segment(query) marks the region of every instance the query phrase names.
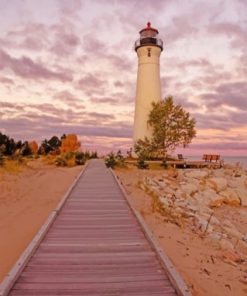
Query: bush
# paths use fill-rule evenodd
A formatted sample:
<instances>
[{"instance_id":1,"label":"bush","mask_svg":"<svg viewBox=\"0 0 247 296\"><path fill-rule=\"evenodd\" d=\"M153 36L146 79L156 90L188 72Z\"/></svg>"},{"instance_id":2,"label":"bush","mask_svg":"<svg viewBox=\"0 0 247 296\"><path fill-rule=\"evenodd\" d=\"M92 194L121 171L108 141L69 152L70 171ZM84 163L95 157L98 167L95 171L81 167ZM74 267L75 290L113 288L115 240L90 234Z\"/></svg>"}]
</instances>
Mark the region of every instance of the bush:
<instances>
[{"instance_id":1,"label":"bush","mask_svg":"<svg viewBox=\"0 0 247 296\"><path fill-rule=\"evenodd\" d=\"M97 159L98 157L97 151L93 151L92 153L91 151L90 159Z\"/></svg>"},{"instance_id":2,"label":"bush","mask_svg":"<svg viewBox=\"0 0 247 296\"><path fill-rule=\"evenodd\" d=\"M164 158L161 164L161 166L165 169L169 168L168 167L167 160L165 159Z\"/></svg>"},{"instance_id":3,"label":"bush","mask_svg":"<svg viewBox=\"0 0 247 296\"><path fill-rule=\"evenodd\" d=\"M150 166L146 163L144 158L138 158L137 163L138 170L139 169L148 169L149 167Z\"/></svg>"},{"instance_id":4,"label":"bush","mask_svg":"<svg viewBox=\"0 0 247 296\"><path fill-rule=\"evenodd\" d=\"M0 154L0 166L3 166L4 162L4 158L3 155Z\"/></svg>"},{"instance_id":5,"label":"bush","mask_svg":"<svg viewBox=\"0 0 247 296\"><path fill-rule=\"evenodd\" d=\"M82 152L76 152L75 157L75 161L76 165L84 165L86 161L85 154Z\"/></svg>"},{"instance_id":6,"label":"bush","mask_svg":"<svg viewBox=\"0 0 247 296\"><path fill-rule=\"evenodd\" d=\"M110 153L110 155L109 153L105 159L105 163L108 168L110 168L114 169L117 164L117 161L115 156L113 152Z\"/></svg>"},{"instance_id":7,"label":"bush","mask_svg":"<svg viewBox=\"0 0 247 296\"><path fill-rule=\"evenodd\" d=\"M58 156L55 160L55 164L58 166L62 166L63 167L67 166L67 162L66 159L61 156Z\"/></svg>"}]
</instances>

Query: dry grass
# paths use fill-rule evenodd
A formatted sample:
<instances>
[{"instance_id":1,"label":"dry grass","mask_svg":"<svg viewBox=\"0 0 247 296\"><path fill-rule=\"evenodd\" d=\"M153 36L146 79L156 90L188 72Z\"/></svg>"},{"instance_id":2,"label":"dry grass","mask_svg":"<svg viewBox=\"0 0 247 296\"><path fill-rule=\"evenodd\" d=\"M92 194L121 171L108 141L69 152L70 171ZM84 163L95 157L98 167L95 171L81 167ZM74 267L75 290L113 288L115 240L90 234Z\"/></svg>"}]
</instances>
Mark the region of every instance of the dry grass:
<instances>
[{"instance_id":1,"label":"dry grass","mask_svg":"<svg viewBox=\"0 0 247 296\"><path fill-rule=\"evenodd\" d=\"M27 161L23 159L19 160L6 159L2 168L3 173L4 172L15 173L21 172L24 167L26 167Z\"/></svg>"},{"instance_id":2,"label":"dry grass","mask_svg":"<svg viewBox=\"0 0 247 296\"><path fill-rule=\"evenodd\" d=\"M159 195L152 190L149 189L146 185L140 182L137 184L139 185L138 188L142 184L142 188L144 185L145 190L144 190L146 194L148 194L152 199L151 203L152 211L153 212L157 212L163 216L166 222L170 222L179 226L179 227L183 227L184 225L183 218L181 214L175 212L172 206L167 206L162 203L159 198Z\"/></svg>"},{"instance_id":3,"label":"dry grass","mask_svg":"<svg viewBox=\"0 0 247 296\"><path fill-rule=\"evenodd\" d=\"M46 155L48 156L42 156L42 162L47 165L54 165L55 163L56 156L50 155Z\"/></svg>"}]
</instances>

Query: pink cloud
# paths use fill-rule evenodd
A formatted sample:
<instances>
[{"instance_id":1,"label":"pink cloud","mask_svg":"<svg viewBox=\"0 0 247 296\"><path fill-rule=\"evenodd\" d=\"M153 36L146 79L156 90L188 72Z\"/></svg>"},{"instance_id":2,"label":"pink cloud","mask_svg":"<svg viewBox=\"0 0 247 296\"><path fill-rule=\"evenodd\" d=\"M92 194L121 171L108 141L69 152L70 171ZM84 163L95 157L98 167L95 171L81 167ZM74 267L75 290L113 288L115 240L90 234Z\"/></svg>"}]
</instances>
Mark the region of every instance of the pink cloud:
<instances>
[{"instance_id":1,"label":"pink cloud","mask_svg":"<svg viewBox=\"0 0 247 296\"><path fill-rule=\"evenodd\" d=\"M0 49L0 69L4 69L6 68L10 69L18 76L22 77L22 78L38 80L36 79L49 79L58 80L62 82L66 82L71 81L73 80L72 76L68 73L58 72L53 71L48 69L41 64L33 61L33 60L25 56L24 56L20 58L16 58L12 57L4 51Z\"/></svg>"},{"instance_id":2,"label":"pink cloud","mask_svg":"<svg viewBox=\"0 0 247 296\"><path fill-rule=\"evenodd\" d=\"M104 104L115 105L119 104L119 101L117 99L109 97L93 97L89 100L93 103L98 104Z\"/></svg>"},{"instance_id":3,"label":"pink cloud","mask_svg":"<svg viewBox=\"0 0 247 296\"><path fill-rule=\"evenodd\" d=\"M4 84L9 84L13 85L14 83L15 82L11 79L6 77L0 77L0 82Z\"/></svg>"},{"instance_id":4,"label":"pink cloud","mask_svg":"<svg viewBox=\"0 0 247 296\"><path fill-rule=\"evenodd\" d=\"M229 38L231 40L230 43L233 47L240 48L246 48L247 42L246 36L247 34L247 30L242 28L240 24L227 22L221 22L223 23L211 24L209 25L208 30L211 33L220 36L225 36Z\"/></svg>"}]
</instances>

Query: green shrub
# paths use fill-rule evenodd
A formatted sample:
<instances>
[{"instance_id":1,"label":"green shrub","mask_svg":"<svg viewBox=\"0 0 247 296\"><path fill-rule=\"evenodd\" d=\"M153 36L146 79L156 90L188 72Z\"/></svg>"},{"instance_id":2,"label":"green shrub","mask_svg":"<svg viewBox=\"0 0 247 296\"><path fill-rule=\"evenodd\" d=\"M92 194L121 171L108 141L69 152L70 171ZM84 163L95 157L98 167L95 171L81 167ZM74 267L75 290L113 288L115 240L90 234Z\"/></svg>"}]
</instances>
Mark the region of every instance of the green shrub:
<instances>
[{"instance_id":1,"label":"green shrub","mask_svg":"<svg viewBox=\"0 0 247 296\"><path fill-rule=\"evenodd\" d=\"M4 162L4 158L3 155L0 154L0 166L3 166Z\"/></svg>"},{"instance_id":2,"label":"green shrub","mask_svg":"<svg viewBox=\"0 0 247 296\"><path fill-rule=\"evenodd\" d=\"M75 154L74 152L67 152L62 155L63 156L65 160L69 160L73 158Z\"/></svg>"},{"instance_id":3,"label":"green shrub","mask_svg":"<svg viewBox=\"0 0 247 296\"><path fill-rule=\"evenodd\" d=\"M84 154L86 159L90 159L90 153L87 149Z\"/></svg>"},{"instance_id":4,"label":"green shrub","mask_svg":"<svg viewBox=\"0 0 247 296\"><path fill-rule=\"evenodd\" d=\"M137 165L138 169L148 169L149 167L149 166L145 161L145 159L141 159L143 158L137 160Z\"/></svg>"},{"instance_id":5,"label":"green shrub","mask_svg":"<svg viewBox=\"0 0 247 296\"><path fill-rule=\"evenodd\" d=\"M98 154L97 151L93 151L92 153L91 151L90 159L97 159L98 158Z\"/></svg>"},{"instance_id":6,"label":"green shrub","mask_svg":"<svg viewBox=\"0 0 247 296\"><path fill-rule=\"evenodd\" d=\"M168 167L167 160L165 159L163 159L161 164L160 165L165 169L169 168Z\"/></svg>"},{"instance_id":7,"label":"green shrub","mask_svg":"<svg viewBox=\"0 0 247 296\"><path fill-rule=\"evenodd\" d=\"M67 162L66 159L61 156L58 156L55 160L55 164L58 166L62 166L63 167L67 166Z\"/></svg>"},{"instance_id":8,"label":"green shrub","mask_svg":"<svg viewBox=\"0 0 247 296\"><path fill-rule=\"evenodd\" d=\"M84 165L86 161L85 154L82 152L76 152L75 157L75 161L76 165Z\"/></svg>"},{"instance_id":9,"label":"green shrub","mask_svg":"<svg viewBox=\"0 0 247 296\"><path fill-rule=\"evenodd\" d=\"M110 155L109 153L105 159L105 163L108 168L110 168L114 169L117 164L117 160L113 152L110 153Z\"/></svg>"}]
</instances>

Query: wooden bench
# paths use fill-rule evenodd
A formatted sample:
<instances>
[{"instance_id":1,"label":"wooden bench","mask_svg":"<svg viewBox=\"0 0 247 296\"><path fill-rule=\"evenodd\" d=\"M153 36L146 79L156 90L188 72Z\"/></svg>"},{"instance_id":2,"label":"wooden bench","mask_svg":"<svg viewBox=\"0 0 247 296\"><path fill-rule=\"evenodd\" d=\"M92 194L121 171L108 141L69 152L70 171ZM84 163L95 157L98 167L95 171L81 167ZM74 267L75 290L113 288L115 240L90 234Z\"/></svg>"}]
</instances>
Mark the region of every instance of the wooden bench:
<instances>
[{"instance_id":1,"label":"wooden bench","mask_svg":"<svg viewBox=\"0 0 247 296\"><path fill-rule=\"evenodd\" d=\"M205 162L218 162L220 159L220 155L206 154L203 155L203 160L205 160Z\"/></svg>"}]
</instances>

